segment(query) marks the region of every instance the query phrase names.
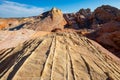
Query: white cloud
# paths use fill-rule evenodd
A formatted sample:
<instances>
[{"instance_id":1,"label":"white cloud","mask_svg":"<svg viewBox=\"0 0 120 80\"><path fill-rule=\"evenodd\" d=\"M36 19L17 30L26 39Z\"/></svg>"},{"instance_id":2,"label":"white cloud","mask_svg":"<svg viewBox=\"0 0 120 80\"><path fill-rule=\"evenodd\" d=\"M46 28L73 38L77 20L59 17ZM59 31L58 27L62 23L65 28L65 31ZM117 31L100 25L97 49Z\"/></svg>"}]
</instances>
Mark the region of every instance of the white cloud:
<instances>
[{"instance_id":1,"label":"white cloud","mask_svg":"<svg viewBox=\"0 0 120 80\"><path fill-rule=\"evenodd\" d=\"M29 5L19 3L15 2L7 1L5 0L1 2L0 7L0 17L25 17L39 15L39 14L44 12L44 8L41 8Z\"/></svg>"}]
</instances>

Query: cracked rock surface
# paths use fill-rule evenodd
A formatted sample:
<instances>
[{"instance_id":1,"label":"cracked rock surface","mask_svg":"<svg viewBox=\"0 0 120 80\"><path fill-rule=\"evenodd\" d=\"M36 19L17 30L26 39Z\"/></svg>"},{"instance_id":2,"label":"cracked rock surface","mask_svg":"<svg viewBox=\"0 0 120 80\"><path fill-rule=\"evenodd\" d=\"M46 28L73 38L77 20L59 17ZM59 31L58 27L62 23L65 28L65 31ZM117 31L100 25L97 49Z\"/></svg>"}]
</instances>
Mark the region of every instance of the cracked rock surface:
<instances>
[{"instance_id":1,"label":"cracked rock surface","mask_svg":"<svg viewBox=\"0 0 120 80\"><path fill-rule=\"evenodd\" d=\"M95 42L75 33L53 33L43 37L38 37L28 40L21 44L15 47L1 50L0 53L0 79L3 80L120 80L120 61L118 58Z\"/></svg>"}]
</instances>

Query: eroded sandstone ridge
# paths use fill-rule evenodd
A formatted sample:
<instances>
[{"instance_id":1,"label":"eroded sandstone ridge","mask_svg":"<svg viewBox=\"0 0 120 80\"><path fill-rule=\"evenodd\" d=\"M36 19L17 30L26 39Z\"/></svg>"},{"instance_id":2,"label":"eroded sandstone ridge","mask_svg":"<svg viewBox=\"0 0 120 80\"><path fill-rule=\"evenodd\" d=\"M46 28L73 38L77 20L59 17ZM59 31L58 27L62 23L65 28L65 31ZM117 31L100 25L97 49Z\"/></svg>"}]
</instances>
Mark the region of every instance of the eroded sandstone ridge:
<instances>
[{"instance_id":1,"label":"eroded sandstone ridge","mask_svg":"<svg viewBox=\"0 0 120 80\"><path fill-rule=\"evenodd\" d=\"M32 39L28 40L21 44L16 47L1 50L0 53L0 76L1 80L27 80L120 80L120 60L108 51L95 42L89 39L75 33L69 33L66 32L62 33L53 33L42 37L38 35Z\"/></svg>"}]
</instances>

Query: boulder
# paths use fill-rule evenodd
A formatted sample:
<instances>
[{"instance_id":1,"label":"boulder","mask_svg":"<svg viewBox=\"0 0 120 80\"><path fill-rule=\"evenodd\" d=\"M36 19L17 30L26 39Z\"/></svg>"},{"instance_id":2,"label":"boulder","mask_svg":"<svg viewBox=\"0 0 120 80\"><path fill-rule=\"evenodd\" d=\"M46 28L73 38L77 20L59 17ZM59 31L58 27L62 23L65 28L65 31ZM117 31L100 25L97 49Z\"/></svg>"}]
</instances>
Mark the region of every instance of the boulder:
<instances>
[{"instance_id":1,"label":"boulder","mask_svg":"<svg viewBox=\"0 0 120 80\"><path fill-rule=\"evenodd\" d=\"M96 9L95 10L92 15L93 16L91 16L93 20L93 24L101 24L106 23L110 21L114 20L118 17L120 16L120 10L114 7L107 5L101 5L103 6L99 7Z\"/></svg>"}]
</instances>

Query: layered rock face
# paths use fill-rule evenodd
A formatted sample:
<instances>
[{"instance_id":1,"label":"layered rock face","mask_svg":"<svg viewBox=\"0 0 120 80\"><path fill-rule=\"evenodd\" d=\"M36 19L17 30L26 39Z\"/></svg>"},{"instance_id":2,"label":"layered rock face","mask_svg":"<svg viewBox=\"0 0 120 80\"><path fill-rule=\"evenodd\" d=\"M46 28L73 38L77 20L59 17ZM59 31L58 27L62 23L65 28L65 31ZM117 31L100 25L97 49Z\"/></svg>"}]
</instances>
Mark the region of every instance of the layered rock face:
<instances>
[{"instance_id":1,"label":"layered rock face","mask_svg":"<svg viewBox=\"0 0 120 80\"><path fill-rule=\"evenodd\" d=\"M0 64L0 76L1 80L7 80L5 79L14 80L39 80L37 79L44 80L92 80L119 80L120 78L120 63L119 65L120 60L109 52L93 41L90 40L82 36L78 35L75 33L56 33L49 35L48 35L44 37L40 37L39 35L34 38L24 42L24 43L19 45L16 47L5 49L0 51L1 56L0 59L1 63Z\"/></svg>"}]
</instances>

